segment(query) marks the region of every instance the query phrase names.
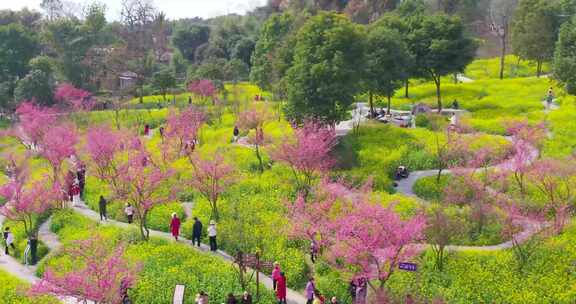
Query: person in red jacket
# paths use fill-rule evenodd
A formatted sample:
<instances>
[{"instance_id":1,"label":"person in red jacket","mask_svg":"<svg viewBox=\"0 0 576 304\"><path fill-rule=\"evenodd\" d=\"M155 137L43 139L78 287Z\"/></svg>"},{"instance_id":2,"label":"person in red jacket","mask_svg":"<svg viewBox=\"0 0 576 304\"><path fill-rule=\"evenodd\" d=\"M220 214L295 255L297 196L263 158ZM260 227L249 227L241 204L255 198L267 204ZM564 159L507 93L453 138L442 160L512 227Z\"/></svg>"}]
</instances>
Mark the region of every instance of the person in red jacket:
<instances>
[{"instance_id":1,"label":"person in red jacket","mask_svg":"<svg viewBox=\"0 0 576 304\"><path fill-rule=\"evenodd\" d=\"M285 304L287 303L286 298L287 294L286 279L284 272L281 272L279 278L276 283L276 295L279 302L277 303L281 304Z\"/></svg>"},{"instance_id":2,"label":"person in red jacket","mask_svg":"<svg viewBox=\"0 0 576 304\"><path fill-rule=\"evenodd\" d=\"M178 240L178 239L180 227L181 222L176 213L173 213L172 215L172 219L170 225L171 232L174 237L177 242Z\"/></svg>"}]
</instances>

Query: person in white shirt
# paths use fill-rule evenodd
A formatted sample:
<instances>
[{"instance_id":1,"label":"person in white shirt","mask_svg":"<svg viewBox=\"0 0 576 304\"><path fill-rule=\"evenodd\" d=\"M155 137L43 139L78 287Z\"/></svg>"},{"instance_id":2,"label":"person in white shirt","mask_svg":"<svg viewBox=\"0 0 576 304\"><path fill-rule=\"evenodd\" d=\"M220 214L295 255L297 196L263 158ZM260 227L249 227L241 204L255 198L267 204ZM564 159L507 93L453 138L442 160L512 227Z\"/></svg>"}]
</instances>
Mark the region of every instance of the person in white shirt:
<instances>
[{"instance_id":1,"label":"person in white shirt","mask_svg":"<svg viewBox=\"0 0 576 304\"><path fill-rule=\"evenodd\" d=\"M208 232L210 246L210 250L215 252L216 250L217 252L217 244L216 239L217 233L216 228L216 224L214 220L211 220L209 226L207 230Z\"/></svg>"},{"instance_id":2,"label":"person in white shirt","mask_svg":"<svg viewBox=\"0 0 576 304\"><path fill-rule=\"evenodd\" d=\"M128 203L125 208L124 211L127 217L129 225L130 224L133 222L134 208Z\"/></svg>"},{"instance_id":3,"label":"person in white shirt","mask_svg":"<svg viewBox=\"0 0 576 304\"><path fill-rule=\"evenodd\" d=\"M11 232L9 227L6 227L3 234L5 242L5 254L8 255L9 255L9 247L13 247L12 248L15 252L14 238L13 234Z\"/></svg>"}]
</instances>

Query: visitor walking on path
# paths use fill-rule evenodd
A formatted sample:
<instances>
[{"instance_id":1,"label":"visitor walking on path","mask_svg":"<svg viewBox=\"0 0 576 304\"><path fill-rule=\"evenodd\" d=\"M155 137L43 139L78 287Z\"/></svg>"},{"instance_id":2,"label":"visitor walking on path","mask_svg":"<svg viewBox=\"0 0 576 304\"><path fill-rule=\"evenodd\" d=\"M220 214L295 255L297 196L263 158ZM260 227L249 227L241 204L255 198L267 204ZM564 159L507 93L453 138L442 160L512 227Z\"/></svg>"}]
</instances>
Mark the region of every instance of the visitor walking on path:
<instances>
[{"instance_id":1,"label":"visitor walking on path","mask_svg":"<svg viewBox=\"0 0 576 304\"><path fill-rule=\"evenodd\" d=\"M199 294L196 295L195 302L197 304L209 304L209 301L208 296L204 291L200 291Z\"/></svg>"},{"instance_id":2,"label":"visitor walking on path","mask_svg":"<svg viewBox=\"0 0 576 304\"><path fill-rule=\"evenodd\" d=\"M332 297L330 303L331 304L339 304L339 302L338 302L336 297Z\"/></svg>"},{"instance_id":3,"label":"visitor walking on path","mask_svg":"<svg viewBox=\"0 0 576 304\"><path fill-rule=\"evenodd\" d=\"M9 255L9 247L12 247L13 251L16 249L14 243L14 237L9 227L6 227L3 234L4 239L5 243L5 254L8 255Z\"/></svg>"},{"instance_id":4,"label":"visitor walking on path","mask_svg":"<svg viewBox=\"0 0 576 304\"><path fill-rule=\"evenodd\" d=\"M172 213L172 217L170 225L170 229L172 234L176 241L178 241L178 239L180 227L181 222L176 213Z\"/></svg>"},{"instance_id":5,"label":"visitor walking on path","mask_svg":"<svg viewBox=\"0 0 576 304\"><path fill-rule=\"evenodd\" d=\"M76 175L77 175L78 182L80 193L80 198L83 198L84 196L85 181L86 175L86 170L85 165L81 164L78 168Z\"/></svg>"},{"instance_id":6,"label":"visitor walking on path","mask_svg":"<svg viewBox=\"0 0 576 304\"><path fill-rule=\"evenodd\" d=\"M276 285L278 280L279 280L281 271L280 266L278 262L274 262L274 267L271 276L273 284L273 289L276 289Z\"/></svg>"},{"instance_id":7,"label":"visitor walking on path","mask_svg":"<svg viewBox=\"0 0 576 304\"><path fill-rule=\"evenodd\" d=\"M354 279L350 281L348 289L349 293L351 297L352 303L356 303L356 297L357 285L355 280Z\"/></svg>"},{"instance_id":8,"label":"visitor walking on path","mask_svg":"<svg viewBox=\"0 0 576 304\"><path fill-rule=\"evenodd\" d=\"M318 246L315 240L312 240L311 242L310 251L310 255L312 263L315 263L317 258L318 252Z\"/></svg>"},{"instance_id":9,"label":"visitor walking on path","mask_svg":"<svg viewBox=\"0 0 576 304\"><path fill-rule=\"evenodd\" d=\"M107 217L107 213L106 209L107 203L106 199L101 195L100 194L99 205L99 209L100 219L101 221L109 219Z\"/></svg>"},{"instance_id":10,"label":"visitor walking on path","mask_svg":"<svg viewBox=\"0 0 576 304\"><path fill-rule=\"evenodd\" d=\"M276 294L278 301L279 304L285 304L287 303L286 298L287 294L286 279L284 272L281 272L280 275L278 282L277 280L276 290Z\"/></svg>"},{"instance_id":11,"label":"visitor walking on path","mask_svg":"<svg viewBox=\"0 0 576 304\"><path fill-rule=\"evenodd\" d=\"M325 304L325 297L317 290L315 290L315 297L313 304Z\"/></svg>"},{"instance_id":12,"label":"visitor walking on path","mask_svg":"<svg viewBox=\"0 0 576 304\"><path fill-rule=\"evenodd\" d=\"M243 295L240 302L242 304L253 304L252 297L248 291L245 291L243 294Z\"/></svg>"},{"instance_id":13,"label":"visitor walking on path","mask_svg":"<svg viewBox=\"0 0 576 304\"><path fill-rule=\"evenodd\" d=\"M80 196L81 191L78 179L75 179L75 180L71 188L70 193L72 197L72 206L74 207L79 205L81 201Z\"/></svg>"},{"instance_id":14,"label":"visitor walking on path","mask_svg":"<svg viewBox=\"0 0 576 304\"><path fill-rule=\"evenodd\" d=\"M547 93L546 102L546 108L549 109L550 109L554 99L553 89L554 88L550 87Z\"/></svg>"},{"instance_id":15,"label":"visitor walking on path","mask_svg":"<svg viewBox=\"0 0 576 304\"><path fill-rule=\"evenodd\" d=\"M216 237L217 235L216 224L214 220L211 220L209 226L207 230L208 232L210 246L210 250L214 252L217 251L217 244Z\"/></svg>"},{"instance_id":16,"label":"visitor walking on path","mask_svg":"<svg viewBox=\"0 0 576 304\"><path fill-rule=\"evenodd\" d=\"M305 295L307 300L306 304L313 304L314 300L315 292L316 288L315 287L314 279L315 278L311 277L306 285L305 291Z\"/></svg>"},{"instance_id":17,"label":"visitor walking on path","mask_svg":"<svg viewBox=\"0 0 576 304\"><path fill-rule=\"evenodd\" d=\"M198 247L200 247L202 231L203 231L203 226L200 220L196 217L194 217L194 221L192 235L192 245L197 244Z\"/></svg>"},{"instance_id":18,"label":"visitor walking on path","mask_svg":"<svg viewBox=\"0 0 576 304\"><path fill-rule=\"evenodd\" d=\"M233 131L233 141L235 144L238 140L239 133L239 129L237 125L235 125Z\"/></svg>"},{"instance_id":19,"label":"visitor walking on path","mask_svg":"<svg viewBox=\"0 0 576 304\"><path fill-rule=\"evenodd\" d=\"M236 298L233 293L229 293L227 299L226 304L237 304L238 302Z\"/></svg>"},{"instance_id":20,"label":"visitor walking on path","mask_svg":"<svg viewBox=\"0 0 576 304\"><path fill-rule=\"evenodd\" d=\"M127 203L125 208L124 211L125 215L126 213L127 219L129 224L132 224L133 221L134 209L131 205L132 204Z\"/></svg>"},{"instance_id":21,"label":"visitor walking on path","mask_svg":"<svg viewBox=\"0 0 576 304\"><path fill-rule=\"evenodd\" d=\"M365 278L362 278L358 280L356 292L356 300L353 304L366 304L367 292L367 282Z\"/></svg>"}]
</instances>

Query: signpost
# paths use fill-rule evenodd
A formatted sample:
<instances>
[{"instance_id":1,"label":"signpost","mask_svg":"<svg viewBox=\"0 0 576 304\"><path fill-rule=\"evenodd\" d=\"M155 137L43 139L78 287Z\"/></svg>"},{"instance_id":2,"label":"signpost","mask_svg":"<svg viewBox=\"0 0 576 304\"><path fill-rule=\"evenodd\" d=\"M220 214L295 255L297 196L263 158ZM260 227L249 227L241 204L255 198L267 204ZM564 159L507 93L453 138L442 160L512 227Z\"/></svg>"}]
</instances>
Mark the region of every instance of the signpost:
<instances>
[{"instance_id":1,"label":"signpost","mask_svg":"<svg viewBox=\"0 0 576 304\"><path fill-rule=\"evenodd\" d=\"M417 271L417 264L413 263L400 262L398 266L398 268L402 270L414 272Z\"/></svg>"},{"instance_id":2,"label":"signpost","mask_svg":"<svg viewBox=\"0 0 576 304\"><path fill-rule=\"evenodd\" d=\"M271 273L273 269L273 263L266 261L262 261L258 252L254 254L246 254L240 251L239 251L235 259L235 263L239 266L241 279L242 283L244 283L243 277L245 272L246 272L246 268L251 268L253 271L251 278L255 273L256 277L256 299L259 300L259 274L263 271Z\"/></svg>"}]
</instances>

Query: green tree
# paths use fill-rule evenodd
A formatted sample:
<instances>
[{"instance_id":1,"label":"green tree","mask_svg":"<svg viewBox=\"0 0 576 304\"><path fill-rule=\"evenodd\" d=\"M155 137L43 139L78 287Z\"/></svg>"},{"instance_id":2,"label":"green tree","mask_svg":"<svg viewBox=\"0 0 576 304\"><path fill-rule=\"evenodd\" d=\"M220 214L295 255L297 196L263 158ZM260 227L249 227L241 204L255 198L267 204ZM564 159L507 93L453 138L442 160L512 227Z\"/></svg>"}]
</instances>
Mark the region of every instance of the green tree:
<instances>
[{"instance_id":1,"label":"green tree","mask_svg":"<svg viewBox=\"0 0 576 304\"><path fill-rule=\"evenodd\" d=\"M210 29L204 26L192 25L193 26L182 27L178 27L174 33L172 39L172 43L188 61L193 63L196 62L195 54L198 47L208 42L210 35Z\"/></svg>"},{"instance_id":2,"label":"green tree","mask_svg":"<svg viewBox=\"0 0 576 304\"><path fill-rule=\"evenodd\" d=\"M275 66L275 62L280 56L280 52L283 42L292 30L294 22L294 16L288 13L282 14L274 14L263 25L251 59L252 65L250 75L250 80L255 83L261 88L267 90L272 90L273 84L279 81L283 75L278 75Z\"/></svg>"},{"instance_id":3,"label":"green tree","mask_svg":"<svg viewBox=\"0 0 576 304\"><path fill-rule=\"evenodd\" d=\"M167 69L163 69L153 75L153 86L160 91L163 97L163 100L166 101L166 95L168 90L176 86L176 80L171 70Z\"/></svg>"},{"instance_id":4,"label":"green tree","mask_svg":"<svg viewBox=\"0 0 576 304\"><path fill-rule=\"evenodd\" d=\"M288 118L300 122L308 118L314 118L322 120L328 123L336 123L346 118L349 106L353 103L355 94L359 91L359 81L361 77L361 72L363 56L363 34L358 25L354 24L344 16L334 13L323 12L309 19L299 31L297 35L293 63L287 73L287 83L288 103L285 110Z\"/></svg>"},{"instance_id":5,"label":"green tree","mask_svg":"<svg viewBox=\"0 0 576 304\"><path fill-rule=\"evenodd\" d=\"M76 87L84 87L90 75L90 71L84 63L85 56L93 41L91 36L87 34L81 23L77 21L69 19L58 19L47 25L44 34L44 38L47 42L49 47L56 56L56 63L61 74Z\"/></svg>"},{"instance_id":6,"label":"green tree","mask_svg":"<svg viewBox=\"0 0 576 304\"><path fill-rule=\"evenodd\" d=\"M573 17L571 21L564 24L561 28L558 41L556 45L556 49L554 59L554 77L558 80L565 86L567 92L570 94L576 95L576 17Z\"/></svg>"},{"instance_id":7,"label":"green tree","mask_svg":"<svg viewBox=\"0 0 576 304\"><path fill-rule=\"evenodd\" d=\"M407 77L408 72L407 68L411 59L406 47L402 40L401 34L380 24L371 27L367 36L365 55L365 69L364 82L370 97L370 105L371 113L374 113L373 102L373 94L386 96L388 104L387 109L388 114L390 114L391 106L391 98L396 90L402 86L403 82Z\"/></svg>"},{"instance_id":8,"label":"green tree","mask_svg":"<svg viewBox=\"0 0 576 304\"><path fill-rule=\"evenodd\" d=\"M246 79L247 76L249 72L249 69L245 62L239 59L233 59L229 61L228 61L225 68L226 72L227 80L231 81L235 84L242 80Z\"/></svg>"},{"instance_id":9,"label":"green tree","mask_svg":"<svg viewBox=\"0 0 576 304\"><path fill-rule=\"evenodd\" d=\"M552 59L557 35L556 26L557 19L556 12L551 2L547 0L521 0L519 3L515 13L512 28L512 45L515 54L524 59L535 61L537 64L537 77L541 75L543 63Z\"/></svg>"},{"instance_id":10,"label":"green tree","mask_svg":"<svg viewBox=\"0 0 576 304\"><path fill-rule=\"evenodd\" d=\"M242 61L248 66L251 64L250 60L255 47L255 43L252 39L245 37L236 42L236 43L232 50L232 59L238 59Z\"/></svg>"},{"instance_id":11,"label":"green tree","mask_svg":"<svg viewBox=\"0 0 576 304\"><path fill-rule=\"evenodd\" d=\"M33 34L27 30L22 25L16 24L6 25L0 26L0 80L12 80L16 78L24 77L28 71L28 61L35 56L39 50L39 46L37 41Z\"/></svg>"},{"instance_id":12,"label":"green tree","mask_svg":"<svg viewBox=\"0 0 576 304\"><path fill-rule=\"evenodd\" d=\"M19 102L25 100L35 100L39 104L48 106L53 104L53 93L55 85L52 76L40 70L33 70L23 78L17 81L14 96L16 101Z\"/></svg>"},{"instance_id":13,"label":"green tree","mask_svg":"<svg viewBox=\"0 0 576 304\"><path fill-rule=\"evenodd\" d=\"M410 40L417 42L413 44L413 53L416 67L425 77L434 81L436 88L438 110L440 113L442 109L441 86L441 77L455 73L463 72L465 68L474 58L477 47L477 43L472 39L466 36L464 27L459 18L442 15L423 16L421 23L411 34Z\"/></svg>"}]
</instances>

